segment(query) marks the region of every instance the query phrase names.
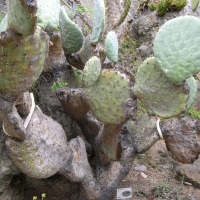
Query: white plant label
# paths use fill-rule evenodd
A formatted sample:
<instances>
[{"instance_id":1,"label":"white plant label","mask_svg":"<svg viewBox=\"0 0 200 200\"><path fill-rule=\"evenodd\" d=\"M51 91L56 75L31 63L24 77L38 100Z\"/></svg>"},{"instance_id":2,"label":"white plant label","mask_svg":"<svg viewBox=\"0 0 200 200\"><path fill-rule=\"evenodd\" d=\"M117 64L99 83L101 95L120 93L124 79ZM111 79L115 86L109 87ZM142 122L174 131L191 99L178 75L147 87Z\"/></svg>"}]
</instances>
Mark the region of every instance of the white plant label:
<instances>
[{"instance_id":1,"label":"white plant label","mask_svg":"<svg viewBox=\"0 0 200 200\"><path fill-rule=\"evenodd\" d=\"M132 198L132 188L119 188L121 189L117 189L117 199L127 199Z\"/></svg>"}]
</instances>

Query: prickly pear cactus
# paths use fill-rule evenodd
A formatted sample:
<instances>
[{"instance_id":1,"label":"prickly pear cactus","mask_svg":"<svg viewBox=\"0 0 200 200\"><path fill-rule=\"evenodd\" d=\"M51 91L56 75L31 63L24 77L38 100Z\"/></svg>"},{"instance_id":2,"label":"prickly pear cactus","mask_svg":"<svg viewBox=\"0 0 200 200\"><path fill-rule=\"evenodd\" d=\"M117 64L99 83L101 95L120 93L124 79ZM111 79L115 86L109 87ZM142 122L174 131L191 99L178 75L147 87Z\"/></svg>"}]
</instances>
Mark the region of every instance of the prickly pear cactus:
<instances>
[{"instance_id":1,"label":"prickly pear cactus","mask_svg":"<svg viewBox=\"0 0 200 200\"><path fill-rule=\"evenodd\" d=\"M60 16L60 21L59 23L61 35L63 48L69 52L70 53L74 53L79 51L82 46L83 42L83 36L82 32L77 26L74 22L71 21L67 15L66 11L62 8L61 7Z\"/></svg>"},{"instance_id":2,"label":"prickly pear cactus","mask_svg":"<svg viewBox=\"0 0 200 200\"><path fill-rule=\"evenodd\" d=\"M19 34L15 34L13 31L9 30L4 33L1 38L0 45L2 56L0 63L0 70L1 68L0 77L0 91L9 95L17 97L31 88L33 83L38 79L43 69L44 65L45 58L48 51L48 47L49 43L48 36L39 26L33 35L29 36L24 36Z\"/></svg>"},{"instance_id":3,"label":"prickly pear cactus","mask_svg":"<svg viewBox=\"0 0 200 200\"><path fill-rule=\"evenodd\" d=\"M94 45L98 44L101 39L102 34L104 30L105 22L105 9L104 0L97 0L94 13L93 20L92 37L92 41L91 41L93 45Z\"/></svg>"},{"instance_id":4,"label":"prickly pear cactus","mask_svg":"<svg viewBox=\"0 0 200 200\"><path fill-rule=\"evenodd\" d=\"M117 36L114 31L110 31L112 32L109 32L106 38L105 45L105 47L108 59L114 62L118 62L118 41Z\"/></svg>"},{"instance_id":5,"label":"prickly pear cactus","mask_svg":"<svg viewBox=\"0 0 200 200\"><path fill-rule=\"evenodd\" d=\"M83 45L79 53L79 55L83 63L86 63L92 56L92 50L90 44L90 40L89 36L87 36L84 41L83 44Z\"/></svg>"},{"instance_id":6,"label":"prickly pear cactus","mask_svg":"<svg viewBox=\"0 0 200 200\"><path fill-rule=\"evenodd\" d=\"M32 116L29 124L26 130L26 134L25 138L23 142L18 142L9 137L6 142L7 148L12 159L17 167L24 173L31 177L36 178L46 178L51 176L58 172L62 166L66 163L68 159L67 148L67 141L65 133L61 125L59 124L51 118L46 116L41 112L39 108L36 107Z\"/></svg>"},{"instance_id":7,"label":"prickly pear cactus","mask_svg":"<svg viewBox=\"0 0 200 200\"><path fill-rule=\"evenodd\" d=\"M192 9L194 12L197 8L199 3L199 0L192 0Z\"/></svg>"},{"instance_id":8,"label":"prickly pear cactus","mask_svg":"<svg viewBox=\"0 0 200 200\"><path fill-rule=\"evenodd\" d=\"M167 118L171 117L176 116L184 112L185 112L186 108L189 90L188 86L184 83L178 86L171 83L166 79L162 72L158 67L154 57L146 59L143 63L138 69L136 77L136 82L134 87L135 95L155 114L161 117Z\"/></svg>"},{"instance_id":9,"label":"prickly pear cactus","mask_svg":"<svg viewBox=\"0 0 200 200\"><path fill-rule=\"evenodd\" d=\"M88 87L95 83L98 78L100 74L101 66L100 59L98 57L94 56L93 57L89 59L84 68L82 76L82 84L84 87Z\"/></svg>"},{"instance_id":10,"label":"prickly pear cactus","mask_svg":"<svg viewBox=\"0 0 200 200\"><path fill-rule=\"evenodd\" d=\"M36 17L37 11L37 4L36 0L31 0L33 1L27 0L6 0L8 19L8 25L10 29L16 33L18 33L22 34L26 36L32 35L35 31L37 27L37 15Z\"/></svg>"},{"instance_id":11,"label":"prickly pear cactus","mask_svg":"<svg viewBox=\"0 0 200 200\"><path fill-rule=\"evenodd\" d=\"M199 32L200 26L200 19L190 16L184 16L182 17L178 17L174 19L167 21L160 29L157 34L155 38L154 47L153 51L158 65L162 72L168 80L177 85L181 84L185 80L191 76L197 73L200 69L199 62L200 64L200 36Z\"/></svg>"},{"instance_id":12,"label":"prickly pear cactus","mask_svg":"<svg viewBox=\"0 0 200 200\"><path fill-rule=\"evenodd\" d=\"M135 110L132 110L134 102L132 98L134 95L131 89L132 83L129 78L129 77L119 71L114 69L110 70L104 69L101 73L98 79L95 84L88 88L84 89L84 96L85 102L87 102L95 116L101 121L112 124L119 124L124 122L130 117L135 114Z\"/></svg>"},{"instance_id":13,"label":"prickly pear cactus","mask_svg":"<svg viewBox=\"0 0 200 200\"><path fill-rule=\"evenodd\" d=\"M0 25L0 33L6 31L8 27L7 17L7 13L1 22Z\"/></svg>"},{"instance_id":14,"label":"prickly pear cactus","mask_svg":"<svg viewBox=\"0 0 200 200\"><path fill-rule=\"evenodd\" d=\"M57 29L59 22L60 4L60 0L47 0L49 1L41 0L37 0L38 12L38 25L42 27L47 33L50 33Z\"/></svg>"},{"instance_id":15,"label":"prickly pear cactus","mask_svg":"<svg viewBox=\"0 0 200 200\"><path fill-rule=\"evenodd\" d=\"M190 88L189 97L187 105L186 112L188 111L194 102L197 94L197 88L196 79L195 81L194 77L189 77L191 78L186 79L186 82Z\"/></svg>"}]
</instances>

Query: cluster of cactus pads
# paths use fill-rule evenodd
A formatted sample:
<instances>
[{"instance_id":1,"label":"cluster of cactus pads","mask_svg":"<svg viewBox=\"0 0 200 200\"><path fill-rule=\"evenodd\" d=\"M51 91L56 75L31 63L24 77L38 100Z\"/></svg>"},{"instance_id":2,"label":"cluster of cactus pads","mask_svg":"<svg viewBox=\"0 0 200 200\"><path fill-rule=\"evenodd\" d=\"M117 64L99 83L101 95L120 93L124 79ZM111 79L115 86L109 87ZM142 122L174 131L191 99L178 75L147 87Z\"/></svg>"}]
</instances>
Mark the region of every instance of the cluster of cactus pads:
<instances>
[{"instance_id":1,"label":"cluster of cactus pads","mask_svg":"<svg viewBox=\"0 0 200 200\"><path fill-rule=\"evenodd\" d=\"M160 28L155 38L153 51L155 57L149 58L139 67L136 78L135 91L136 96L155 114L164 118L168 118L182 114L188 111L192 105L196 96L197 90L196 81L192 76L196 74L200 69L199 65L200 51L200 38L199 34L200 26L200 21L197 17L185 16L183 17L179 17L168 21Z\"/></svg>"}]
</instances>

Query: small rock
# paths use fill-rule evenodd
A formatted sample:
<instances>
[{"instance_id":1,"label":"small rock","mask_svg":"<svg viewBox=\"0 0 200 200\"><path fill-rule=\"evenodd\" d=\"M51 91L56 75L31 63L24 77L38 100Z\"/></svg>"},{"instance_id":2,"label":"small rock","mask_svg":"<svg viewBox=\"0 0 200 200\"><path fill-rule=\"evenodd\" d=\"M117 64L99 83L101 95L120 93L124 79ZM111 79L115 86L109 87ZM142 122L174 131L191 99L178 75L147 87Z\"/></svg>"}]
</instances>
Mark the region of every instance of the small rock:
<instances>
[{"instance_id":1,"label":"small rock","mask_svg":"<svg viewBox=\"0 0 200 200\"><path fill-rule=\"evenodd\" d=\"M142 165L141 166L137 166L133 169L140 171L147 171L147 170L146 166Z\"/></svg>"},{"instance_id":2,"label":"small rock","mask_svg":"<svg viewBox=\"0 0 200 200\"><path fill-rule=\"evenodd\" d=\"M142 172L141 175L143 178L147 178L147 175Z\"/></svg>"}]
</instances>

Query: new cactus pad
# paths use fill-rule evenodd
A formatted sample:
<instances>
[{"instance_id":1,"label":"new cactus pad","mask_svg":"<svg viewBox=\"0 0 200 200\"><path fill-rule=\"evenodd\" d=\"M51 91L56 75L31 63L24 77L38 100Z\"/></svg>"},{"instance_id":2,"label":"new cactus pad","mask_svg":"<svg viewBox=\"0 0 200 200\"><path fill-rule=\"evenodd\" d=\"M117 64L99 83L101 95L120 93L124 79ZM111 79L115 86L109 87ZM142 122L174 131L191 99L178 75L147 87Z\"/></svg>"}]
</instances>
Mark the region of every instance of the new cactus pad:
<instances>
[{"instance_id":1,"label":"new cactus pad","mask_svg":"<svg viewBox=\"0 0 200 200\"><path fill-rule=\"evenodd\" d=\"M101 39L102 34L104 30L105 22L105 9L104 0L97 0L95 8L93 20L92 37L92 44L94 45L98 44Z\"/></svg>"},{"instance_id":2,"label":"new cactus pad","mask_svg":"<svg viewBox=\"0 0 200 200\"><path fill-rule=\"evenodd\" d=\"M82 84L84 87L88 87L95 83L98 78L100 74L101 66L100 59L95 56L93 56L93 57L89 59L84 68L82 76Z\"/></svg>"},{"instance_id":3,"label":"new cactus pad","mask_svg":"<svg viewBox=\"0 0 200 200\"><path fill-rule=\"evenodd\" d=\"M192 9L194 12L197 8L199 4L199 0L192 0Z\"/></svg>"},{"instance_id":4,"label":"new cactus pad","mask_svg":"<svg viewBox=\"0 0 200 200\"><path fill-rule=\"evenodd\" d=\"M197 88L196 79L195 81L194 77L189 77L191 78L186 79L186 82L190 88L189 97L187 105L186 112L188 111L194 102L197 94Z\"/></svg>"},{"instance_id":5,"label":"new cactus pad","mask_svg":"<svg viewBox=\"0 0 200 200\"><path fill-rule=\"evenodd\" d=\"M47 33L50 33L57 29L59 22L60 4L60 0L47 0L49 1L41 0L37 0L38 12L38 25L42 27Z\"/></svg>"},{"instance_id":6,"label":"new cactus pad","mask_svg":"<svg viewBox=\"0 0 200 200\"><path fill-rule=\"evenodd\" d=\"M6 0L6 2L8 13L8 25L10 29L16 33L18 33L28 36L33 34L37 27L37 15L36 17L37 11L37 5L36 0L31 0L33 1L27 0Z\"/></svg>"},{"instance_id":7,"label":"new cactus pad","mask_svg":"<svg viewBox=\"0 0 200 200\"><path fill-rule=\"evenodd\" d=\"M169 118L180 114L185 112L188 98L189 88L185 83L185 82L180 85L175 85L167 80L157 65L154 57L152 57L147 59L142 63L138 69L136 77L136 82L134 87L135 95L155 114L161 117L165 118Z\"/></svg>"},{"instance_id":8,"label":"new cactus pad","mask_svg":"<svg viewBox=\"0 0 200 200\"><path fill-rule=\"evenodd\" d=\"M0 33L6 31L8 27L7 17L7 13L1 22L0 25Z\"/></svg>"},{"instance_id":9,"label":"new cactus pad","mask_svg":"<svg viewBox=\"0 0 200 200\"><path fill-rule=\"evenodd\" d=\"M131 82L127 76L123 73L117 70L110 70L104 69L101 73L98 79L95 84L88 88L84 89L84 98L90 107L95 116L101 121L107 123L113 124L117 124L125 122L128 118L134 114L134 109L132 110L133 106L135 106L133 99L132 100Z\"/></svg>"},{"instance_id":10,"label":"new cactus pad","mask_svg":"<svg viewBox=\"0 0 200 200\"><path fill-rule=\"evenodd\" d=\"M1 52L2 56L0 62L0 70L1 68L0 77L0 91L9 95L17 97L31 88L33 83L38 79L43 69L44 65L45 58L47 53L49 44L48 36L39 26L33 35L29 36L25 36L17 34L10 30L7 31L2 35L0 43Z\"/></svg>"},{"instance_id":11,"label":"new cactus pad","mask_svg":"<svg viewBox=\"0 0 200 200\"><path fill-rule=\"evenodd\" d=\"M90 44L90 40L89 36L87 36L84 41L83 44L83 45L79 53L79 55L83 63L86 63L92 56L92 50Z\"/></svg>"},{"instance_id":12,"label":"new cactus pad","mask_svg":"<svg viewBox=\"0 0 200 200\"><path fill-rule=\"evenodd\" d=\"M62 44L63 48L69 52L70 53L74 53L78 52L81 48L83 43L83 36L82 32L77 26L74 22L71 21L67 15L66 11L62 8L61 7L60 15L60 19L59 24L61 35L62 40Z\"/></svg>"},{"instance_id":13,"label":"new cactus pad","mask_svg":"<svg viewBox=\"0 0 200 200\"><path fill-rule=\"evenodd\" d=\"M109 32L106 38L105 45L105 47L108 59L114 62L118 62L118 41L117 36L114 31L110 31L112 32Z\"/></svg>"},{"instance_id":14,"label":"new cactus pad","mask_svg":"<svg viewBox=\"0 0 200 200\"><path fill-rule=\"evenodd\" d=\"M185 80L191 76L197 73L200 69L200 36L199 32L200 28L200 19L190 16L185 16L181 17L178 17L174 19L167 21L159 30L155 38L154 47L153 51L158 65L162 72L168 80L177 85L179 85Z\"/></svg>"}]
</instances>

